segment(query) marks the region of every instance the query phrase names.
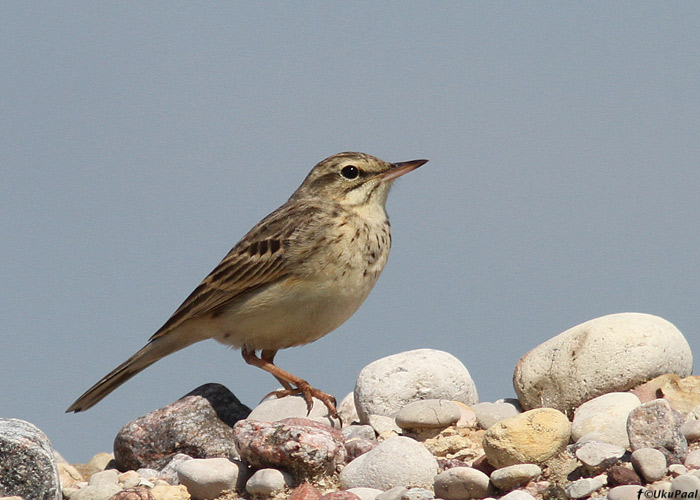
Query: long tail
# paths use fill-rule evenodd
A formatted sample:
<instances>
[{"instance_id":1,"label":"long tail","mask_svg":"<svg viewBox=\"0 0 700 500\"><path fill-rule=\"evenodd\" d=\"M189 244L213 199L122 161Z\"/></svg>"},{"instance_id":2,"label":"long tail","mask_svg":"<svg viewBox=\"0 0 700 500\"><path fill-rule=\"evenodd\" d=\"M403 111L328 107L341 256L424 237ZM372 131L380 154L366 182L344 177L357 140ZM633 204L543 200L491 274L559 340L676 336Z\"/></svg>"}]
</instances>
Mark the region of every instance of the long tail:
<instances>
[{"instance_id":1,"label":"long tail","mask_svg":"<svg viewBox=\"0 0 700 500\"><path fill-rule=\"evenodd\" d=\"M65 412L79 412L89 409L104 398L122 384L140 372L160 359L195 342L182 342L182 336L174 335L177 331L172 331L165 335L152 340L136 353L96 383L81 396L68 408Z\"/></svg>"}]
</instances>

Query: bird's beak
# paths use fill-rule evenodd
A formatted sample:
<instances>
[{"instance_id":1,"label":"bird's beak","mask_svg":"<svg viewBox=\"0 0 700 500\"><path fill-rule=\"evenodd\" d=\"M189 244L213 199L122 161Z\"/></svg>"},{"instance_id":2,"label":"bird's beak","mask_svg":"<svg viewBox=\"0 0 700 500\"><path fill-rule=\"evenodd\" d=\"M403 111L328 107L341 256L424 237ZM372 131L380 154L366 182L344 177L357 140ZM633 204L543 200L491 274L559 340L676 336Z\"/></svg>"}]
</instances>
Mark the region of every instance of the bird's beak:
<instances>
[{"instance_id":1,"label":"bird's beak","mask_svg":"<svg viewBox=\"0 0 700 500\"><path fill-rule=\"evenodd\" d=\"M394 163L392 164L390 169L381 175L382 181L388 181L393 180L411 171L416 169L429 161L425 159L420 159L418 160L413 160L404 162Z\"/></svg>"}]
</instances>

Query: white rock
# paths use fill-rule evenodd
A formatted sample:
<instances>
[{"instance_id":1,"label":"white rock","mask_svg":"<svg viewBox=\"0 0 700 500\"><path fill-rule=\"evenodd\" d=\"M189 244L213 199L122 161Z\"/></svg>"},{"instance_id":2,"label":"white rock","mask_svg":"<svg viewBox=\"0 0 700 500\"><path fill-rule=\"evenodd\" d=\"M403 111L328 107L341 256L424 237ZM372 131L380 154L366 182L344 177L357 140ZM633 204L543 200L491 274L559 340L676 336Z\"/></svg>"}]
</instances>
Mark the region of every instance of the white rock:
<instances>
[{"instance_id":1,"label":"white rock","mask_svg":"<svg viewBox=\"0 0 700 500\"><path fill-rule=\"evenodd\" d=\"M382 493L382 490L374 488L357 487L359 488L352 488L345 490L356 495L362 500L375 500L378 495Z\"/></svg>"},{"instance_id":2,"label":"white rock","mask_svg":"<svg viewBox=\"0 0 700 500\"><path fill-rule=\"evenodd\" d=\"M385 435L389 432L393 432L398 435L402 432L401 428L397 425L394 418L381 415L369 415L367 419L369 425L373 428L377 435Z\"/></svg>"},{"instance_id":3,"label":"white rock","mask_svg":"<svg viewBox=\"0 0 700 500\"><path fill-rule=\"evenodd\" d=\"M669 322L656 316L638 313L622 313L600 317L576 326L554 337L533 349L520 359L515 370L513 382L518 398L525 409L549 407L568 413L586 401L609 392L622 392L662 374L675 373L682 377L688 376L692 371L692 355L688 343L679 330Z\"/></svg>"},{"instance_id":4,"label":"white rock","mask_svg":"<svg viewBox=\"0 0 700 500\"><path fill-rule=\"evenodd\" d=\"M676 492L687 493L693 493L697 496L700 491L700 478L699 478L692 474L683 474L673 479L671 483L671 491L675 493ZM682 498L682 496L678 496L678 498ZM687 494L685 498L688 498Z\"/></svg>"},{"instance_id":5,"label":"white rock","mask_svg":"<svg viewBox=\"0 0 700 500\"><path fill-rule=\"evenodd\" d=\"M442 429L454 424L460 419L461 415L459 407L451 401L435 399L415 401L404 406L397 414L395 418L396 424L403 429Z\"/></svg>"},{"instance_id":6,"label":"white rock","mask_svg":"<svg viewBox=\"0 0 700 500\"><path fill-rule=\"evenodd\" d=\"M439 474L435 477L434 484L435 497L450 500L463 500L475 498L486 498L490 492L489 483L489 477L479 470L469 467L454 467Z\"/></svg>"},{"instance_id":7,"label":"white rock","mask_svg":"<svg viewBox=\"0 0 700 500\"><path fill-rule=\"evenodd\" d=\"M341 429L341 433L345 436L346 442L352 439L357 438L362 439L375 440L376 436L375 431L373 427L369 425L348 425L350 426L345 426Z\"/></svg>"},{"instance_id":8,"label":"white rock","mask_svg":"<svg viewBox=\"0 0 700 500\"><path fill-rule=\"evenodd\" d=\"M458 401L471 406L478 402L477 390L467 369L459 360L447 352L430 349L419 349L389 356L373 362L363 368L357 379L354 392L355 405L361 422L367 423L370 414L393 416L402 408L410 402L426 399L444 399Z\"/></svg>"},{"instance_id":9,"label":"white rock","mask_svg":"<svg viewBox=\"0 0 700 500\"><path fill-rule=\"evenodd\" d=\"M612 444L600 442L587 442L576 449L575 455L582 463L592 469L603 468L607 468L619 460L625 453L625 448Z\"/></svg>"},{"instance_id":10,"label":"white rock","mask_svg":"<svg viewBox=\"0 0 700 500\"><path fill-rule=\"evenodd\" d=\"M586 497L607 484L607 476L603 474L592 478L580 479L567 484L564 487L567 497L576 499Z\"/></svg>"},{"instance_id":11,"label":"white rock","mask_svg":"<svg viewBox=\"0 0 700 500\"><path fill-rule=\"evenodd\" d=\"M501 497L500 496L500 500L536 500L536 498L529 493L525 491L521 490L515 490Z\"/></svg>"},{"instance_id":12,"label":"white rock","mask_svg":"<svg viewBox=\"0 0 700 500\"><path fill-rule=\"evenodd\" d=\"M607 496L608 500L637 500L647 498L644 493L648 489L638 485L621 485L610 489ZM640 490L643 491L641 495L639 494Z\"/></svg>"},{"instance_id":13,"label":"white rock","mask_svg":"<svg viewBox=\"0 0 700 500\"><path fill-rule=\"evenodd\" d=\"M341 400L336 409L341 418L343 422L343 427L350 425L355 422L359 424L359 417L356 410L354 399L354 392L349 393Z\"/></svg>"},{"instance_id":14,"label":"white rock","mask_svg":"<svg viewBox=\"0 0 700 500\"><path fill-rule=\"evenodd\" d=\"M585 435L594 432L599 440L629 449L629 440L627 432L627 418L631 410L641 405L639 398L635 394L614 392L599 396L584 403L575 410L572 426L572 440L577 441Z\"/></svg>"},{"instance_id":15,"label":"white rock","mask_svg":"<svg viewBox=\"0 0 700 500\"><path fill-rule=\"evenodd\" d=\"M376 497L376 500L402 500L402 497L408 492L408 488L404 486L395 486L383 492Z\"/></svg>"},{"instance_id":16,"label":"white rock","mask_svg":"<svg viewBox=\"0 0 700 500\"><path fill-rule=\"evenodd\" d=\"M243 468L242 462L235 463L225 458L209 458L205 459L192 459L181 462L176 469L179 482L186 487L190 494L196 499L207 500L218 497L223 491L235 489L238 483L240 473Z\"/></svg>"},{"instance_id":17,"label":"white rock","mask_svg":"<svg viewBox=\"0 0 700 500\"><path fill-rule=\"evenodd\" d=\"M502 420L516 415L521 412L512 404L507 402L498 402L494 403L488 402L483 402L473 405L472 408L476 415L479 426L483 429L487 429L496 423Z\"/></svg>"},{"instance_id":18,"label":"white rock","mask_svg":"<svg viewBox=\"0 0 700 500\"><path fill-rule=\"evenodd\" d=\"M684 465L689 469L700 469L700 449L695 449L697 450L690 451L686 456L684 460Z\"/></svg>"},{"instance_id":19,"label":"white rock","mask_svg":"<svg viewBox=\"0 0 700 500\"><path fill-rule=\"evenodd\" d=\"M681 425L681 431L688 442L691 442L700 440L700 420L690 420Z\"/></svg>"},{"instance_id":20,"label":"white rock","mask_svg":"<svg viewBox=\"0 0 700 500\"><path fill-rule=\"evenodd\" d=\"M659 450L652 448L641 448L631 453L630 460L636 472L645 479L648 484L659 480L666 474L667 468L667 463L665 455Z\"/></svg>"},{"instance_id":21,"label":"white rock","mask_svg":"<svg viewBox=\"0 0 700 500\"><path fill-rule=\"evenodd\" d=\"M117 483L103 482L96 484L88 485L75 492L71 497L71 500L108 500L111 496L123 490Z\"/></svg>"},{"instance_id":22,"label":"white rock","mask_svg":"<svg viewBox=\"0 0 700 500\"><path fill-rule=\"evenodd\" d=\"M247 419L271 422L293 417L306 418L336 427L340 427L338 420L330 417L327 408L323 402L313 397L313 407L309 414L306 402L302 396L287 396L282 398L271 398L262 402L252 410Z\"/></svg>"},{"instance_id":23,"label":"white rock","mask_svg":"<svg viewBox=\"0 0 700 500\"><path fill-rule=\"evenodd\" d=\"M276 469L268 468L257 470L246 483L246 490L250 495L268 496L272 496L283 491L286 486L292 486L293 482L293 477L287 473Z\"/></svg>"},{"instance_id":24,"label":"white rock","mask_svg":"<svg viewBox=\"0 0 700 500\"><path fill-rule=\"evenodd\" d=\"M106 484L118 484L119 471L115 469L110 469L108 470L104 470L100 472L95 473L90 476L88 483L91 486Z\"/></svg>"},{"instance_id":25,"label":"white rock","mask_svg":"<svg viewBox=\"0 0 700 500\"><path fill-rule=\"evenodd\" d=\"M346 489L358 487L366 487L386 490L398 486L405 486L432 487L434 478L438 468L437 461L433 456L423 445L412 439L400 436L385 440L372 450L351 461L340 473L341 488Z\"/></svg>"}]
</instances>

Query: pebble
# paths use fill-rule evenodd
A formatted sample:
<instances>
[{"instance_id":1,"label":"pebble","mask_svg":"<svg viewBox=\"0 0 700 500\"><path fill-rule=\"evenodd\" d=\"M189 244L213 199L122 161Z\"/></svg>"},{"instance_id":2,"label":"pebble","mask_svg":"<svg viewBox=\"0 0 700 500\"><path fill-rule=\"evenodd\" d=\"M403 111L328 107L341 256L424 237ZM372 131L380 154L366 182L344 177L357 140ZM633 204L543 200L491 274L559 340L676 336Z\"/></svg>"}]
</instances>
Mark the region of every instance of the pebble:
<instances>
[{"instance_id":1,"label":"pebble","mask_svg":"<svg viewBox=\"0 0 700 500\"><path fill-rule=\"evenodd\" d=\"M569 483L563 488L568 498L578 499L590 496L594 492L607 484L607 477L604 473L600 475L592 478L580 479Z\"/></svg>"},{"instance_id":2,"label":"pebble","mask_svg":"<svg viewBox=\"0 0 700 500\"><path fill-rule=\"evenodd\" d=\"M255 467L278 467L306 473L332 472L345 463L346 456L344 435L328 425L301 418L291 418L275 422L265 422L249 420L241 420L233 427L235 443L243 460Z\"/></svg>"},{"instance_id":3,"label":"pebble","mask_svg":"<svg viewBox=\"0 0 700 500\"><path fill-rule=\"evenodd\" d=\"M53 448L48 438L42 431L32 424L23 420L0 418L0 496L20 496L27 499L54 500L63 500L59 480L59 473ZM6 474L1 471L12 471L12 474Z\"/></svg>"},{"instance_id":4,"label":"pebble","mask_svg":"<svg viewBox=\"0 0 700 500\"><path fill-rule=\"evenodd\" d=\"M664 454L658 450L653 448L640 448L631 453L630 460L634 468L644 479L648 484L659 480L666 474L667 468L667 462Z\"/></svg>"},{"instance_id":5,"label":"pebble","mask_svg":"<svg viewBox=\"0 0 700 500\"><path fill-rule=\"evenodd\" d=\"M572 425L572 440L577 441L585 435L591 433L596 433L598 440L621 446L625 449L629 448L629 440L627 432L627 421L630 411L641 405L639 398L633 394L629 393L614 392L599 396L584 403L575 409Z\"/></svg>"},{"instance_id":6,"label":"pebble","mask_svg":"<svg viewBox=\"0 0 700 500\"><path fill-rule=\"evenodd\" d=\"M181 464L189 460L194 459L188 455L181 453L177 453L160 472L155 471L155 476L151 476L154 478L158 478L164 480L170 484L174 485L179 483L177 471ZM140 473L143 477L144 473Z\"/></svg>"},{"instance_id":7,"label":"pebble","mask_svg":"<svg viewBox=\"0 0 700 500\"><path fill-rule=\"evenodd\" d=\"M570 422L564 414L556 410L548 408L534 409L503 420L497 423L487 430L483 439L483 447L489 462L496 468L523 463L542 463L559 453L565 448L569 441L570 435Z\"/></svg>"},{"instance_id":8,"label":"pebble","mask_svg":"<svg viewBox=\"0 0 700 500\"><path fill-rule=\"evenodd\" d=\"M323 402L316 398L313 398L313 406L309 414L306 402L302 396L296 395L280 398L271 398L262 402L250 412L246 419L273 422L288 418L304 418L326 424L335 427L340 427L340 422L336 419L330 417L328 409Z\"/></svg>"},{"instance_id":9,"label":"pebble","mask_svg":"<svg viewBox=\"0 0 700 500\"><path fill-rule=\"evenodd\" d=\"M401 494L401 500L431 500L435 498L435 497L432 491L424 488L417 487L413 488L408 488L405 493Z\"/></svg>"},{"instance_id":10,"label":"pebble","mask_svg":"<svg viewBox=\"0 0 700 500\"><path fill-rule=\"evenodd\" d=\"M267 496L272 496L285 490L285 488L293 485L293 479L291 475L285 472L276 469L268 468L264 468L256 471L246 483L245 488L250 495Z\"/></svg>"},{"instance_id":11,"label":"pebble","mask_svg":"<svg viewBox=\"0 0 700 500\"><path fill-rule=\"evenodd\" d=\"M101 452L94 455L87 464L89 468L95 471L100 471L105 470L110 463L114 460L114 453Z\"/></svg>"},{"instance_id":12,"label":"pebble","mask_svg":"<svg viewBox=\"0 0 700 500\"><path fill-rule=\"evenodd\" d=\"M111 497L110 496L110 500L155 500L149 488L145 487L135 487L122 490Z\"/></svg>"},{"instance_id":13,"label":"pebble","mask_svg":"<svg viewBox=\"0 0 700 500\"><path fill-rule=\"evenodd\" d=\"M61 488L66 488L75 487L79 483L84 481L83 477L77 469L73 466L69 464L62 462L57 462L57 468L59 476Z\"/></svg>"},{"instance_id":14,"label":"pebble","mask_svg":"<svg viewBox=\"0 0 700 500\"><path fill-rule=\"evenodd\" d=\"M607 470L608 482L609 486L626 485L641 485L642 481L638 474L634 470L623 465L616 465L611 467Z\"/></svg>"},{"instance_id":15,"label":"pebble","mask_svg":"<svg viewBox=\"0 0 700 500\"><path fill-rule=\"evenodd\" d=\"M348 440L355 438L374 440L376 439L375 431L373 427L369 425L350 425L342 428L341 431L347 441Z\"/></svg>"},{"instance_id":16,"label":"pebble","mask_svg":"<svg viewBox=\"0 0 700 500\"><path fill-rule=\"evenodd\" d=\"M385 436L392 433L397 435L402 432L401 428L396 423L395 418L381 415L368 415L368 423L374 430L377 436Z\"/></svg>"},{"instance_id":17,"label":"pebble","mask_svg":"<svg viewBox=\"0 0 700 500\"><path fill-rule=\"evenodd\" d=\"M438 469L437 460L423 445L408 437L399 436L388 439L369 452L360 456L345 466L340 473L340 482L342 490L356 487L366 487L387 490L396 486L414 486L431 488Z\"/></svg>"},{"instance_id":18,"label":"pebble","mask_svg":"<svg viewBox=\"0 0 700 500\"><path fill-rule=\"evenodd\" d=\"M191 496L187 489L184 485L171 485L164 481L161 481L156 483L154 487L151 489L151 493L156 500L190 500Z\"/></svg>"},{"instance_id":19,"label":"pebble","mask_svg":"<svg viewBox=\"0 0 700 500\"><path fill-rule=\"evenodd\" d=\"M549 407L565 412L570 412L588 400L609 392L624 392L656 376L667 373L675 373L682 377L688 376L692 371L692 354L688 343L680 331L668 321L653 315L636 313L621 313L596 318L576 326L552 338L529 351L517 364L513 380L514 387L523 408Z\"/></svg>"},{"instance_id":20,"label":"pebble","mask_svg":"<svg viewBox=\"0 0 700 500\"><path fill-rule=\"evenodd\" d=\"M438 399L427 399L425 400L415 401L404 406L397 414L395 418L396 424L402 429L418 430L427 429L442 429L454 424L460 419L461 415L459 407L450 401Z\"/></svg>"},{"instance_id":21,"label":"pebble","mask_svg":"<svg viewBox=\"0 0 700 500\"><path fill-rule=\"evenodd\" d=\"M575 454L578 459L585 465L591 469L595 470L608 468L622 457L626 451L623 447L607 443L591 441L584 444L576 449Z\"/></svg>"},{"instance_id":22,"label":"pebble","mask_svg":"<svg viewBox=\"0 0 700 500\"><path fill-rule=\"evenodd\" d=\"M404 486L395 486L383 492L376 497L376 500L401 500L404 494L407 494L408 488Z\"/></svg>"},{"instance_id":23,"label":"pebble","mask_svg":"<svg viewBox=\"0 0 700 500\"><path fill-rule=\"evenodd\" d=\"M494 403L488 402L484 402L473 405L472 408L475 413L479 427L486 430L496 423L502 420L519 414L520 412L513 404L506 402L498 402Z\"/></svg>"},{"instance_id":24,"label":"pebble","mask_svg":"<svg viewBox=\"0 0 700 500\"><path fill-rule=\"evenodd\" d=\"M668 465L668 471L671 476L676 477L687 473L688 471L686 467L684 465L680 464L674 464L676 463Z\"/></svg>"},{"instance_id":25,"label":"pebble","mask_svg":"<svg viewBox=\"0 0 700 500\"><path fill-rule=\"evenodd\" d=\"M187 450L188 455L197 458L237 458L237 453L233 444L233 433L232 426L239 420L246 417L251 411L237 399L230 391L220 384L207 384L197 388L182 398L164 407L137 418L126 424L118 433L114 442L115 459L121 470L136 469L143 467L161 469L180 451Z\"/></svg>"},{"instance_id":26,"label":"pebble","mask_svg":"<svg viewBox=\"0 0 700 500\"><path fill-rule=\"evenodd\" d=\"M90 484L80 489L72 495L71 494L70 500L107 500L114 495L122 491L122 489L117 483L101 483L99 484Z\"/></svg>"},{"instance_id":27,"label":"pebble","mask_svg":"<svg viewBox=\"0 0 700 500\"><path fill-rule=\"evenodd\" d=\"M476 469L469 467L456 467L447 470L437 475L434 480L435 497L450 500L463 500L475 498L486 498L491 492L489 478L486 474Z\"/></svg>"},{"instance_id":28,"label":"pebble","mask_svg":"<svg viewBox=\"0 0 700 500\"><path fill-rule=\"evenodd\" d=\"M675 494L675 492L688 493L693 493L697 496L700 491L700 478L692 474L684 474L674 478L671 482L671 491ZM679 495L675 495L679 498L683 498Z\"/></svg>"},{"instance_id":29,"label":"pebble","mask_svg":"<svg viewBox=\"0 0 700 500\"><path fill-rule=\"evenodd\" d=\"M674 373L668 373L659 376L642 385L635 388L632 392L638 395L643 403L659 398L667 400L672 408L684 415L691 413L700 403L700 377L696 376L690 376L683 378Z\"/></svg>"},{"instance_id":30,"label":"pebble","mask_svg":"<svg viewBox=\"0 0 700 500\"><path fill-rule=\"evenodd\" d=\"M95 486L105 484L118 484L119 474L118 470L113 469L105 470L94 474L89 478L88 485Z\"/></svg>"},{"instance_id":31,"label":"pebble","mask_svg":"<svg viewBox=\"0 0 700 500\"><path fill-rule=\"evenodd\" d=\"M348 463L349 462L366 453L370 451L376 447L378 443L376 440L372 440L360 438L353 438L345 442L345 446L347 458Z\"/></svg>"},{"instance_id":32,"label":"pebble","mask_svg":"<svg viewBox=\"0 0 700 500\"><path fill-rule=\"evenodd\" d=\"M346 491L353 493L361 500L375 500L378 495L383 491L375 488L370 488L360 487L358 488L351 488Z\"/></svg>"},{"instance_id":33,"label":"pebble","mask_svg":"<svg viewBox=\"0 0 700 500\"><path fill-rule=\"evenodd\" d=\"M518 465L507 466L496 470L491 473L490 479L494 486L502 490L508 491L526 484L540 476L543 470L536 464L516 464Z\"/></svg>"},{"instance_id":34,"label":"pebble","mask_svg":"<svg viewBox=\"0 0 700 500\"><path fill-rule=\"evenodd\" d=\"M412 401L430 399L442 399L458 401L471 406L479 401L476 387L466 367L455 357L447 352L431 349L418 349L389 356L373 362L363 368L357 379L354 391L355 404L361 423L369 423L369 415L381 415L393 417L402 408Z\"/></svg>"},{"instance_id":35,"label":"pebble","mask_svg":"<svg viewBox=\"0 0 700 500\"><path fill-rule=\"evenodd\" d=\"M686 456L683 463L688 469L700 469L700 449L695 449L697 450L690 451Z\"/></svg>"},{"instance_id":36,"label":"pebble","mask_svg":"<svg viewBox=\"0 0 700 500\"><path fill-rule=\"evenodd\" d=\"M360 500L358 496L351 492L347 491L333 491L323 495L320 500Z\"/></svg>"},{"instance_id":37,"label":"pebble","mask_svg":"<svg viewBox=\"0 0 700 500\"><path fill-rule=\"evenodd\" d=\"M193 497L202 500L209 500L218 497L223 491L235 489L239 483L239 476L245 476L245 467L241 462L235 463L225 458L210 458L206 459L192 459L181 462L177 469L177 474L180 484L184 485Z\"/></svg>"},{"instance_id":38,"label":"pebble","mask_svg":"<svg viewBox=\"0 0 700 500\"><path fill-rule=\"evenodd\" d=\"M502 500L536 500L536 497L525 491L521 490L514 490L499 498Z\"/></svg>"},{"instance_id":39,"label":"pebble","mask_svg":"<svg viewBox=\"0 0 700 500\"><path fill-rule=\"evenodd\" d=\"M635 485L622 485L610 489L607 496L608 500L638 500L641 498L648 498L643 494L648 489ZM642 494L638 493L642 490Z\"/></svg>"},{"instance_id":40,"label":"pebble","mask_svg":"<svg viewBox=\"0 0 700 500\"><path fill-rule=\"evenodd\" d=\"M671 408L667 401L663 399L657 399L642 405L631 411L628 419L627 428L632 451L645 447L657 448L664 448L680 460L684 458L688 449L687 441L680 430L682 419L679 413Z\"/></svg>"},{"instance_id":41,"label":"pebble","mask_svg":"<svg viewBox=\"0 0 700 500\"><path fill-rule=\"evenodd\" d=\"M460 410L460 418L455 426L459 428L476 428L478 425L478 421L475 413L472 407L465 404L457 401L452 402L457 405Z\"/></svg>"},{"instance_id":42,"label":"pebble","mask_svg":"<svg viewBox=\"0 0 700 500\"><path fill-rule=\"evenodd\" d=\"M700 420L692 420L684 422L681 427L681 432L684 436L688 442L692 442L700 440Z\"/></svg>"},{"instance_id":43,"label":"pebble","mask_svg":"<svg viewBox=\"0 0 700 500\"><path fill-rule=\"evenodd\" d=\"M320 491L314 486L307 482L304 482L295 488L291 493L288 500L318 500L322 495Z\"/></svg>"},{"instance_id":44,"label":"pebble","mask_svg":"<svg viewBox=\"0 0 700 500\"><path fill-rule=\"evenodd\" d=\"M350 425L354 423L360 423L360 421L355 404L354 397L354 392L349 392L340 402L336 408L337 412L341 418L344 426Z\"/></svg>"}]
</instances>

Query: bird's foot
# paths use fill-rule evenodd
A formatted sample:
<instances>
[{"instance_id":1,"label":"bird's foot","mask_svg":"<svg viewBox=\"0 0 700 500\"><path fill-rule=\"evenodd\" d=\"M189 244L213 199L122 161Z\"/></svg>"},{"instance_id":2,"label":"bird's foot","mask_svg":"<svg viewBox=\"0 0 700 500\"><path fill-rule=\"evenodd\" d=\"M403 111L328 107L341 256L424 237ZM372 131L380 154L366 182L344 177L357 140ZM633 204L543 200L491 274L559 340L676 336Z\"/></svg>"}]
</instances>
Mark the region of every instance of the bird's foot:
<instances>
[{"instance_id":1,"label":"bird's foot","mask_svg":"<svg viewBox=\"0 0 700 500\"><path fill-rule=\"evenodd\" d=\"M320 400L327 408L330 416L340 421L342 426L342 420L336 409L336 399L332 396L313 387L306 381L302 380L294 384L296 387L274 391L268 394L264 399L273 395L279 398L294 395L301 395L305 400L307 407L307 417L313 408L313 398Z\"/></svg>"}]
</instances>

